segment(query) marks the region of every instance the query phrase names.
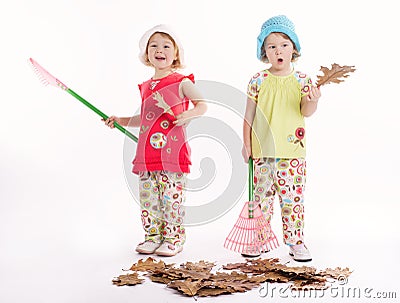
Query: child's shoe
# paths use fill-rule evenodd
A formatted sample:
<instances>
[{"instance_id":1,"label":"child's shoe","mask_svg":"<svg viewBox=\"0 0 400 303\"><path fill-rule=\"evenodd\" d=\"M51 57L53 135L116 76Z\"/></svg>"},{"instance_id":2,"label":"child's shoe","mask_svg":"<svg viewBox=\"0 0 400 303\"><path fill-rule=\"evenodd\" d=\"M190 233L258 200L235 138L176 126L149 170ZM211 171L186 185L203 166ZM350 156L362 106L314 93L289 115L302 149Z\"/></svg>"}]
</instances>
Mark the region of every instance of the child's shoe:
<instances>
[{"instance_id":1,"label":"child's shoe","mask_svg":"<svg viewBox=\"0 0 400 303\"><path fill-rule=\"evenodd\" d=\"M136 251L143 254L151 254L155 252L157 248L159 248L161 244L162 243L157 243L149 240L138 244L137 248L136 246Z\"/></svg>"},{"instance_id":2,"label":"child's shoe","mask_svg":"<svg viewBox=\"0 0 400 303\"><path fill-rule=\"evenodd\" d=\"M301 245L296 245L290 246L290 248L289 255L293 257L293 260L300 262L308 262L312 260L311 254L310 253L308 249L304 244L299 244Z\"/></svg>"},{"instance_id":3,"label":"child's shoe","mask_svg":"<svg viewBox=\"0 0 400 303\"><path fill-rule=\"evenodd\" d=\"M183 246L179 245L180 246L176 245L172 244L173 243L164 242L162 245L155 250L155 253L160 256L168 256L166 257L174 256L183 250Z\"/></svg>"}]
</instances>

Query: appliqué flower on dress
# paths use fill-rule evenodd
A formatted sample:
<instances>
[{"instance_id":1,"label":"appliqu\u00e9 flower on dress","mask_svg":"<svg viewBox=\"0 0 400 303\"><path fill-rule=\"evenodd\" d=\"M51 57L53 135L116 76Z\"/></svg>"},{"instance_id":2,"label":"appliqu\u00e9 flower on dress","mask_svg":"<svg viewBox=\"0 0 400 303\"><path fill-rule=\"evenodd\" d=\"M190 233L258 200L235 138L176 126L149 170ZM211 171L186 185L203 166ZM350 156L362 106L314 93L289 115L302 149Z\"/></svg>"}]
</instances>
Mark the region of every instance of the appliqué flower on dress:
<instances>
[{"instance_id":1,"label":"appliqu\u00e9 flower on dress","mask_svg":"<svg viewBox=\"0 0 400 303\"><path fill-rule=\"evenodd\" d=\"M172 110L168 104L164 99L162 95L157 91L158 92L154 92L152 96L155 101L157 101L157 103L155 105L160 108L163 109L163 113L167 113L173 116L174 116L174 114Z\"/></svg>"},{"instance_id":2,"label":"appliqu\u00e9 flower on dress","mask_svg":"<svg viewBox=\"0 0 400 303\"><path fill-rule=\"evenodd\" d=\"M295 144L299 144L303 149L304 147L304 143L301 141L304 139L305 135L305 129L301 127L300 127L296 129L295 134L296 135L290 134L287 138L288 142Z\"/></svg>"},{"instance_id":3,"label":"appliqu\u00e9 flower on dress","mask_svg":"<svg viewBox=\"0 0 400 303\"><path fill-rule=\"evenodd\" d=\"M155 86L161 81L159 80L155 80L157 81L152 81L150 84L150 90L154 90Z\"/></svg>"},{"instance_id":4,"label":"appliqu\u00e9 flower on dress","mask_svg":"<svg viewBox=\"0 0 400 303\"><path fill-rule=\"evenodd\" d=\"M146 132L149 128L149 126L147 126L141 125L139 133L142 134Z\"/></svg>"}]
</instances>

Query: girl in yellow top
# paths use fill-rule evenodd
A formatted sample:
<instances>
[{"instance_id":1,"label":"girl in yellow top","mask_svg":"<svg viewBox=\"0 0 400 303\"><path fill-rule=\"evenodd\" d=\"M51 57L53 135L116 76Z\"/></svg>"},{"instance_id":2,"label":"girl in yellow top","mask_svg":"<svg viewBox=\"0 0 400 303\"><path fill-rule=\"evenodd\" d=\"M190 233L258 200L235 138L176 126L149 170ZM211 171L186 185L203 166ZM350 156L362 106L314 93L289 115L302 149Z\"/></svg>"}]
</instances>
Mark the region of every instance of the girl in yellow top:
<instances>
[{"instance_id":1,"label":"girl in yellow top","mask_svg":"<svg viewBox=\"0 0 400 303\"><path fill-rule=\"evenodd\" d=\"M243 128L243 138L244 142L242 153L246 163L251 156L254 160L254 185L255 201L259 203L267 221L271 221L274 197L278 193L281 210L284 243L290 246L290 255L297 261L311 261L311 255L304 243L303 235L304 217L304 193L306 174L306 137L304 117L310 116L316 111L318 102L321 95L319 88L313 86L310 78L306 75L294 70L292 64L300 55L300 44L293 24L286 16L280 15L269 19L263 24L257 40L257 56L261 61L271 64L269 68L255 74L249 82L247 93L248 97Z\"/></svg>"}]
</instances>

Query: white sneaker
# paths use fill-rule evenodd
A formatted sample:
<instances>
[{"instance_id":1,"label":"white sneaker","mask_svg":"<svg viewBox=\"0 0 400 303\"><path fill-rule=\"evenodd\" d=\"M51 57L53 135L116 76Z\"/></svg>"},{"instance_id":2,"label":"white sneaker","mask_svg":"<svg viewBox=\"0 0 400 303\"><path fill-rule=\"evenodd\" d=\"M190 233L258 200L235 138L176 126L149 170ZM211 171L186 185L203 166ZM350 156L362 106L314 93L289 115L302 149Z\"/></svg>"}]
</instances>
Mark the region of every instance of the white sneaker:
<instances>
[{"instance_id":1,"label":"white sneaker","mask_svg":"<svg viewBox=\"0 0 400 303\"><path fill-rule=\"evenodd\" d=\"M300 262L308 262L312 260L311 254L310 253L308 249L304 244L299 244L301 245L296 245L290 246L290 248L289 255L293 257L293 260Z\"/></svg>"},{"instance_id":2,"label":"white sneaker","mask_svg":"<svg viewBox=\"0 0 400 303\"><path fill-rule=\"evenodd\" d=\"M162 243L158 243L151 241L144 241L146 242L139 243L136 248L136 251L143 254L151 254L155 252L157 248L159 248L161 244Z\"/></svg>"},{"instance_id":3,"label":"white sneaker","mask_svg":"<svg viewBox=\"0 0 400 303\"><path fill-rule=\"evenodd\" d=\"M180 246L176 245L172 244L172 243L165 242L159 246L155 251L156 254L160 256L174 256L183 250L183 246L179 245Z\"/></svg>"}]
</instances>

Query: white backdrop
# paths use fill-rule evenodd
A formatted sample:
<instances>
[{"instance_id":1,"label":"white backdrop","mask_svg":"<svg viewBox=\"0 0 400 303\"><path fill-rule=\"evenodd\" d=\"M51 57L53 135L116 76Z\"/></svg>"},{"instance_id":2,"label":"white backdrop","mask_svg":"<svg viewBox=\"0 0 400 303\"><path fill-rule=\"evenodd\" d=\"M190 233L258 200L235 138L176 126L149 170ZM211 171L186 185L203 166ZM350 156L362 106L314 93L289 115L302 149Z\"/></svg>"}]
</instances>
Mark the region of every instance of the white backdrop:
<instances>
[{"instance_id":1,"label":"white backdrop","mask_svg":"<svg viewBox=\"0 0 400 303\"><path fill-rule=\"evenodd\" d=\"M31 56L71 88L106 113L124 116L132 115L139 109L140 101L137 84L151 77L153 70L142 65L137 58L139 38L149 28L160 23L170 24L177 32L185 48L187 68L182 72L195 74L195 79L222 82L244 92L251 75L265 67L256 58L256 38L263 22L272 15L285 14L295 23L303 53L295 67L315 77L321 65L328 66L332 63L355 65L358 70L342 84L323 87L318 112L307 120L308 142L308 175L306 197L306 239L314 258L313 265L319 268L348 266L355 270L350 280L353 286L383 291L395 291L400 298L397 273L399 269L398 194L399 150L398 97L396 91L399 66L398 15L391 0L358 4L348 1L240 1L145 1L141 3L125 0L17 1L3 1L0 13L1 53L0 61L2 126L0 132L0 302L127 302L147 296L149 302L177 302L190 300L151 282L131 288L116 288L110 280L141 257L133 249L142 238L139 209L127 185L123 165L124 136L117 131L107 129L96 115L68 94L56 88L41 86L27 61ZM209 223L188 228L188 239L183 252L166 262L180 262L201 260L232 262L241 258L221 246L238 215L243 203L237 203L227 214ZM193 176L199 174L199 161L206 156L215 160L217 173L215 188L224 184L220 173L230 171L230 163L220 159L221 147L202 149L205 142L193 146ZM206 116L219 118L240 135L241 121L211 105ZM247 299L264 301L255 290L249 293L201 300L205 302L242 301ZM206 202L215 198L216 192L210 190L191 196ZM286 248L281 247L270 254L288 261ZM279 216L275 216L273 224L280 236ZM239 147L231 153L241 153ZM244 192L241 202L248 198Z\"/></svg>"}]
</instances>

